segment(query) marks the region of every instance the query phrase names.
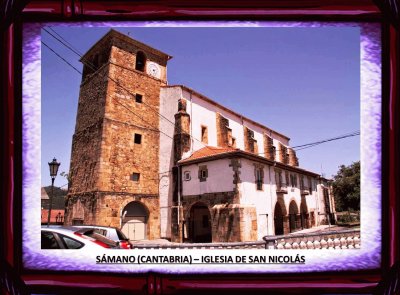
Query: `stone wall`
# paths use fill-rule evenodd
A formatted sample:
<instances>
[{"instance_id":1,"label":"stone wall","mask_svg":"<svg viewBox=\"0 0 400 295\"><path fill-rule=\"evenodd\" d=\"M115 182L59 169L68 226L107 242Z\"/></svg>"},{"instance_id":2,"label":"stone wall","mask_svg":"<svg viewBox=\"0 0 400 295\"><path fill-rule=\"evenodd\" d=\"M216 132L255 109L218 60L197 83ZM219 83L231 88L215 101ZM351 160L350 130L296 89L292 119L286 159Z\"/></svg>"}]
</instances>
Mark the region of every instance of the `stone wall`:
<instances>
[{"instance_id":1,"label":"stone wall","mask_svg":"<svg viewBox=\"0 0 400 295\"><path fill-rule=\"evenodd\" d=\"M211 209L212 223L212 242L234 242L253 241L257 240L257 219L255 206L248 206L236 204L231 204L227 205L216 205Z\"/></svg>"},{"instance_id":2,"label":"stone wall","mask_svg":"<svg viewBox=\"0 0 400 295\"><path fill-rule=\"evenodd\" d=\"M221 192L215 193L191 196L183 196L182 201L183 210L182 214L185 218L186 224L189 224L190 212L193 205L198 204L202 204L208 207L211 217L212 242L229 242L252 241L257 240L257 222L256 209L254 206L242 205L236 203L238 200L238 195L234 192Z\"/></svg>"},{"instance_id":3,"label":"stone wall","mask_svg":"<svg viewBox=\"0 0 400 295\"><path fill-rule=\"evenodd\" d=\"M274 161L275 159L275 149L273 145L273 141L272 137L269 136L265 134L263 135L264 143L264 156L269 160Z\"/></svg>"},{"instance_id":4,"label":"stone wall","mask_svg":"<svg viewBox=\"0 0 400 295\"><path fill-rule=\"evenodd\" d=\"M104 131L103 130L100 177L98 189L104 191L127 192L141 194L158 194L158 170L159 154L159 98L161 82L129 67L133 67L135 60L135 55L122 50L116 47L112 47L111 60L114 64L110 65L110 76L113 80L109 81L105 110ZM136 102L133 96L137 93L143 94L142 103ZM132 173L140 173L139 182L131 179ZM141 143L135 143L134 138L137 133L141 138Z\"/></svg>"},{"instance_id":5,"label":"stone wall","mask_svg":"<svg viewBox=\"0 0 400 295\"><path fill-rule=\"evenodd\" d=\"M178 112L174 115L175 119L174 140L174 160L175 162L179 161L182 157L183 153L188 152L191 146L190 135L190 115L186 111L186 100L180 99L178 103Z\"/></svg>"},{"instance_id":6,"label":"stone wall","mask_svg":"<svg viewBox=\"0 0 400 295\"><path fill-rule=\"evenodd\" d=\"M288 148L288 158L289 156L288 163L289 165L297 167L299 166L299 162L297 157L296 154L296 152L292 149L294 148Z\"/></svg>"},{"instance_id":7,"label":"stone wall","mask_svg":"<svg viewBox=\"0 0 400 295\"><path fill-rule=\"evenodd\" d=\"M220 113L216 113L216 117L217 137L217 145L220 147L225 147L232 146L232 131L229 127L229 120L221 115Z\"/></svg>"},{"instance_id":8,"label":"stone wall","mask_svg":"<svg viewBox=\"0 0 400 295\"><path fill-rule=\"evenodd\" d=\"M165 85L165 81L151 77L143 72L135 70L136 54L138 50L143 50L148 60L159 62L165 75L166 57L158 56L155 50L145 51L146 47L137 46L114 36L112 40L108 37L95 46L86 58L90 59L97 58L103 64L98 71L87 73L81 87L75 133L73 140L70 171L71 181L68 197L66 223L71 224L74 215L83 216L85 224L109 225L120 227L121 205L136 199L146 205L151 213L148 237L152 238L160 236L158 189L159 191L159 166L160 124L159 105L160 87ZM136 100L136 94L142 95L142 102Z\"/></svg>"},{"instance_id":9,"label":"stone wall","mask_svg":"<svg viewBox=\"0 0 400 295\"><path fill-rule=\"evenodd\" d=\"M258 150L257 141L254 137L254 131L245 126L243 126L244 134L244 148L246 152L250 152L253 153L258 154Z\"/></svg>"},{"instance_id":10,"label":"stone wall","mask_svg":"<svg viewBox=\"0 0 400 295\"><path fill-rule=\"evenodd\" d=\"M106 77L109 66L104 66L88 81L81 85L75 129L72 141L72 147L70 168L69 175L70 179L69 194L74 193L95 190L98 180L98 174L100 167L99 159L101 152L101 144L103 128L103 120L105 109L105 102L107 87L107 81Z\"/></svg>"},{"instance_id":11,"label":"stone wall","mask_svg":"<svg viewBox=\"0 0 400 295\"><path fill-rule=\"evenodd\" d=\"M121 215L124 208L131 202L139 202L144 205L149 213L146 227L147 231L146 235L148 239L155 239L160 238L159 202L158 196L154 195L140 195L124 193L116 193L95 192L91 193L85 193L73 196L69 198L66 208L66 214L65 225L72 225L74 219L83 220L83 224L90 225L94 225L107 226L121 228Z\"/></svg>"},{"instance_id":12,"label":"stone wall","mask_svg":"<svg viewBox=\"0 0 400 295\"><path fill-rule=\"evenodd\" d=\"M279 144L278 150L278 154L279 156L278 161L284 164L289 164L288 148L282 144L280 142Z\"/></svg>"}]
</instances>

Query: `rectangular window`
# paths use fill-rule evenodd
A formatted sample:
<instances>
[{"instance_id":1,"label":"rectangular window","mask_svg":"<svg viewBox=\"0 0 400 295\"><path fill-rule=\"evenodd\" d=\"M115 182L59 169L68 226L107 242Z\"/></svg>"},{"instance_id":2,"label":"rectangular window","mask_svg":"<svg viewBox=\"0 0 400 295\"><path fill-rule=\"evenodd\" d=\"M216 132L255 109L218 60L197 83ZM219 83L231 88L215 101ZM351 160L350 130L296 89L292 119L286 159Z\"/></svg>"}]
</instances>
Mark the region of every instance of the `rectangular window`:
<instances>
[{"instance_id":1,"label":"rectangular window","mask_svg":"<svg viewBox=\"0 0 400 295\"><path fill-rule=\"evenodd\" d=\"M295 174L290 174L291 182L291 186L293 187L297 187L297 175Z\"/></svg>"},{"instance_id":2,"label":"rectangular window","mask_svg":"<svg viewBox=\"0 0 400 295\"><path fill-rule=\"evenodd\" d=\"M296 187L296 178L294 174L290 174L290 183L291 187Z\"/></svg>"},{"instance_id":3,"label":"rectangular window","mask_svg":"<svg viewBox=\"0 0 400 295\"><path fill-rule=\"evenodd\" d=\"M140 177L140 174L138 173L132 173L131 178L132 181L138 182Z\"/></svg>"},{"instance_id":4,"label":"rectangular window","mask_svg":"<svg viewBox=\"0 0 400 295\"><path fill-rule=\"evenodd\" d=\"M142 135L140 134L135 134L134 137L134 143L137 144L141 144Z\"/></svg>"},{"instance_id":5,"label":"rectangular window","mask_svg":"<svg viewBox=\"0 0 400 295\"><path fill-rule=\"evenodd\" d=\"M191 179L190 171L185 171L184 174L184 180L186 181L190 181Z\"/></svg>"},{"instance_id":6,"label":"rectangular window","mask_svg":"<svg viewBox=\"0 0 400 295\"><path fill-rule=\"evenodd\" d=\"M279 172L278 175L278 179L279 187L284 186L286 185L283 183L282 175L282 172Z\"/></svg>"},{"instance_id":7,"label":"rectangular window","mask_svg":"<svg viewBox=\"0 0 400 295\"><path fill-rule=\"evenodd\" d=\"M204 144L208 144L208 131L207 126L201 126L201 142L206 143Z\"/></svg>"},{"instance_id":8,"label":"rectangular window","mask_svg":"<svg viewBox=\"0 0 400 295\"><path fill-rule=\"evenodd\" d=\"M138 103L142 103L143 95L139 94L135 94L135 101Z\"/></svg>"},{"instance_id":9,"label":"rectangular window","mask_svg":"<svg viewBox=\"0 0 400 295\"><path fill-rule=\"evenodd\" d=\"M263 185L262 170L261 168L257 168L256 171L256 184L257 190L262 190Z\"/></svg>"},{"instance_id":10,"label":"rectangular window","mask_svg":"<svg viewBox=\"0 0 400 295\"><path fill-rule=\"evenodd\" d=\"M199 169L199 178L200 182L202 182L206 181L207 177L208 177L208 173L207 166L200 166Z\"/></svg>"}]
</instances>

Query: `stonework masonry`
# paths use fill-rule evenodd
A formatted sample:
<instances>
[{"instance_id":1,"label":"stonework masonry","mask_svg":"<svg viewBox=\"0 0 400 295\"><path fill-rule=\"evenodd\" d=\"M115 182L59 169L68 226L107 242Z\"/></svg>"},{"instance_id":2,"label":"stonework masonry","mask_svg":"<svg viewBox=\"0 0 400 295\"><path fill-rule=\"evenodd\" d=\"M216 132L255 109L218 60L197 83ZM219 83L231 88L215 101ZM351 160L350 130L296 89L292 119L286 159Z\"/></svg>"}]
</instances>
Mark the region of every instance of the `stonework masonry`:
<instances>
[{"instance_id":1,"label":"stonework masonry","mask_svg":"<svg viewBox=\"0 0 400 295\"><path fill-rule=\"evenodd\" d=\"M182 158L183 153L188 152L191 146L190 135L190 117L186 110L186 101L182 99L178 101L178 111L175 115L174 144L174 157L175 163Z\"/></svg>"},{"instance_id":2,"label":"stonework masonry","mask_svg":"<svg viewBox=\"0 0 400 295\"><path fill-rule=\"evenodd\" d=\"M279 157L279 161L284 164L288 164L289 163L288 148L282 144L280 143L279 142L278 153Z\"/></svg>"},{"instance_id":3,"label":"stonework masonry","mask_svg":"<svg viewBox=\"0 0 400 295\"><path fill-rule=\"evenodd\" d=\"M73 196L69 199L70 206L68 207L66 212L69 217L66 223L71 224L73 219L83 220L85 224L109 226L114 227L121 228L121 211L129 202L139 202L144 204L148 210L148 225L146 229L146 238L153 239L159 238L159 233L158 235L160 225L159 216L159 200L157 195L146 195L120 194L116 194L104 192L96 192L94 193L86 193Z\"/></svg>"},{"instance_id":4,"label":"stonework masonry","mask_svg":"<svg viewBox=\"0 0 400 295\"><path fill-rule=\"evenodd\" d=\"M183 210L183 214L186 220L185 224L190 224L190 214L192 206L200 203L206 205L211 215L211 222L212 242L232 242L256 240L257 226L256 210L254 206L243 205L235 203L239 199L236 192L221 192L217 193L213 193L200 195L184 196L182 202Z\"/></svg>"},{"instance_id":5,"label":"stonework masonry","mask_svg":"<svg viewBox=\"0 0 400 295\"><path fill-rule=\"evenodd\" d=\"M146 218L147 237L156 238L160 236L158 187L159 181L159 142L159 107L160 87L166 85L165 69L167 57L140 43L127 40L112 31L84 56L85 60L98 61L105 63L95 71L87 66L81 87L75 133L73 139L71 162L71 180L68 197L66 224L73 224L74 206L81 208L79 204L83 204L84 212L83 223L121 227L123 209L129 202L138 202L144 206L149 214ZM148 60L158 62L161 69L160 80L135 69L136 55L139 50L143 51ZM134 99L136 94L142 94L142 101L138 102ZM104 56L109 57L105 62Z\"/></svg>"},{"instance_id":6,"label":"stonework masonry","mask_svg":"<svg viewBox=\"0 0 400 295\"><path fill-rule=\"evenodd\" d=\"M216 117L217 135L217 145L220 147L227 147L232 145L232 134L230 129L229 128L229 120L224 117L219 113L216 113ZM230 139L229 137L230 134Z\"/></svg>"},{"instance_id":7,"label":"stonework masonry","mask_svg":"<svg viewBox=\"0 0 400 295\"><path fill-rule=\"evenodd\" d=\"M264 144L264 155L268 160L273 161L275 160L275 149L273 145L273 138L265 134L263 134Z\"/></svg>"},{"instance_id":8,"label":"stonework masonry","mask_svg":"<svg viewBox=\"0 0 400 295\"><path fill-rule=\"evenodd\" d=\"M244 145L245 151L258 154L257 144L257 140L255 140L254 135L254 131L245 126L243 126L244 130Z\"/></svg>"},{"instance_id":9,"label":"stonework masonry","mask_svg":"<svg viewBox=\"0 0 400 295\"><path fill-rule=\"evenodd\" d=\"M299 165L298 159L296 155L296 152L292 149L294 148L288 148L288 159L289 157L288 161L290 166L298 167Z\"/></svg>"}]
</instances>

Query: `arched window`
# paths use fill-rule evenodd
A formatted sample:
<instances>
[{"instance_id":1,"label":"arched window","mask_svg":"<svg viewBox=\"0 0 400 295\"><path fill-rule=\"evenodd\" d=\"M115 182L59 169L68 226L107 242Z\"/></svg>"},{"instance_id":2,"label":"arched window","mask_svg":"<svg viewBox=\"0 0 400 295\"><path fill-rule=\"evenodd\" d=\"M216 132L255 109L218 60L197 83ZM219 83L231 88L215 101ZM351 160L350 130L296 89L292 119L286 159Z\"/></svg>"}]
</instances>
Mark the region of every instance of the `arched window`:
<instances>
[{"instance_id":1,"label":"arched window","mask_svg":"<svg viewBox=\"0 0 400 295\"><path fill-rule=\"evenodd\" d=\"M140 51L139 51L136 56L136 60L135 69L139 71L144 72L146 60L146 57L144 53Z\"/></svg>"}]
</instances>

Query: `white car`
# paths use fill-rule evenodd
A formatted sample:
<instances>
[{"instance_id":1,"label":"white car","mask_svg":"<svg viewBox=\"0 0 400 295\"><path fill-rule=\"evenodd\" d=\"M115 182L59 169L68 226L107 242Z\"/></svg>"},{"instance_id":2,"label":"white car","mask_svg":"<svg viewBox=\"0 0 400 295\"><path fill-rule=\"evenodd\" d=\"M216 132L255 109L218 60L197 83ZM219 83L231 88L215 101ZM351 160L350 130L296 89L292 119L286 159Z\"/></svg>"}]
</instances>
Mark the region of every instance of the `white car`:
<instances>
[{"instance_id":1,"label":"white car","mask_svg":"<svg viewBox=\"0 0 400 295\"><path fill-rule=\"evenodd\" d=\"M118 248L118 244L115 242L99 234L94 233L85 229L74 227L50 227L42 226L41 231L41 249L76 249L111 248Z\"/></svg>"}]
</instances>

